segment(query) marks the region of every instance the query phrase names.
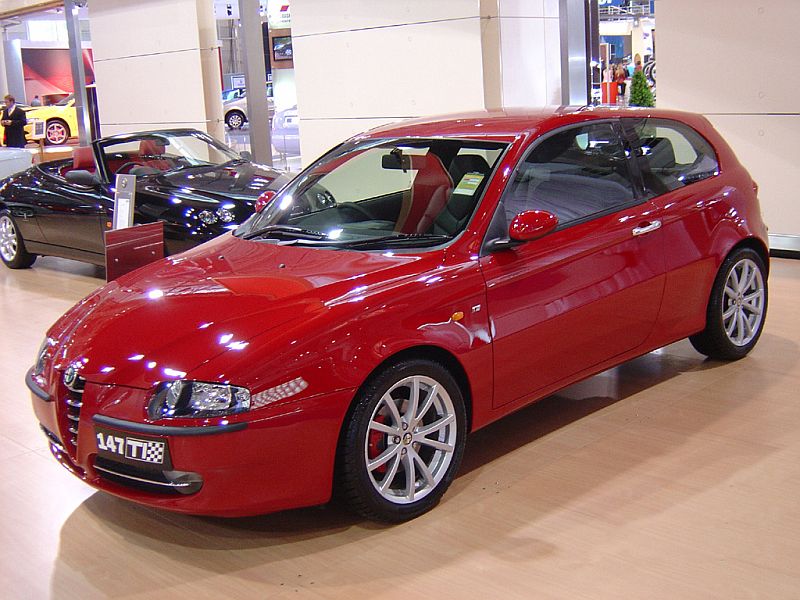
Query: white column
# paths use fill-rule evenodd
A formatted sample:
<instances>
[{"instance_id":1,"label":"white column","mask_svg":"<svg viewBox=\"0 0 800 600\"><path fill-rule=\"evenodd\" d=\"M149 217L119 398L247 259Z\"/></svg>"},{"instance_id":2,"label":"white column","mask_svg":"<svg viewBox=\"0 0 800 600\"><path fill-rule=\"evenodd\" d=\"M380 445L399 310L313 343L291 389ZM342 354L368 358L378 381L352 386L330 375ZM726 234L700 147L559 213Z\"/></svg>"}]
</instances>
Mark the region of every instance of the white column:
<instances>
[{"instance_id":1,"label":"white column","mask_svg":"<svg viewBox=\"0 0 800 600\"><path fill-rule=\"evenodd\" d=\"M220 70L212 0L105 0L91 3L89 13L102 135L172 127L193 127L223 138Z\"/></svg>"},{"instance_id":2,"label":"white column","mask_svg":"<svg viewBox=\"0 0 800 600\"><path fill-rule=\"evenodd\" d=\"M293 45L302 153L305 164L350 135L389 122L416 116L479 109L484 107L480 0L293 0L291 5Z\"/></svg>"},{"instance_id":3,"label":"white column","mask_svg":"<svg viewBox=\"0 0 800 600\"><path fill-rule=\"evenodd\" d=\"M796 27L800 19L800 3L795 0L760 0L756 2L732 3L727 0L671 0L657 3L656 23L657 71L657 103L659 107L682 109L705 114L733 147L738 157L759 184L761 204L772 244L777 247L793 244L800 250L800 203L796 202L797 142L800 137L800 70L795 63L800 52L800 39Z\"/></svg>"},{"instance_id":4,"label":"white column","mask_svg":"<svg viewBox=\"0 0 800 600\"><path fill-rule=\"evenodd\" d=\"M498 0L498 13L500 40L500 62L502 107L556 105L561 104L561 60L559 10L559 0Z\"/></svg>"},{"instance_id":5,"label":"white column","mask_svg":"<svg viewBox=\"0 0 800 600\"><path fill-rule=\"evenodd\" d=\"M292 0L293 41L302 152L305 164L352 134L389 122L412 117L507 106L530 106L560 103L559 0L344 0Z\"/></svg>"}]
</instances>

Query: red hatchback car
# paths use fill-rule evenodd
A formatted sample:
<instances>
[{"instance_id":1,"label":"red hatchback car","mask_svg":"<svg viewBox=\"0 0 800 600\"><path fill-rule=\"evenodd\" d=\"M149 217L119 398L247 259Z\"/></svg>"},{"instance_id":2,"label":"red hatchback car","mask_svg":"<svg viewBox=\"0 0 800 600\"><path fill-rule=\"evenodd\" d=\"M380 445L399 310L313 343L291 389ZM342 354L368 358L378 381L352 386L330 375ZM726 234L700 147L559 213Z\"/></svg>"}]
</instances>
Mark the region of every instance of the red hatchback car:
<instances>
[{"instance_id":1,"label":"red hatchback car","mask_svg":"<svg viewBox=\"0 0 800 600\"><path fill-rule=\"evenodd\" d=\"M762 330L767 307L768 249L753 180L721 137L702 116L661 110L561 108L537 111L470 114L393 124L352 138L313 163L236 230L189 251L149 265L97 290L70 310L50 330L27 380L36 414L58 460L73 473L99 489L143 504L186 513L239 516L328 502L335 490L365 517L388 521L411 519L435 506L457 473L467 434L567 385L687 336L700 352L719 359L740 359L754 347Z\"/></svg>"}]
</instances>

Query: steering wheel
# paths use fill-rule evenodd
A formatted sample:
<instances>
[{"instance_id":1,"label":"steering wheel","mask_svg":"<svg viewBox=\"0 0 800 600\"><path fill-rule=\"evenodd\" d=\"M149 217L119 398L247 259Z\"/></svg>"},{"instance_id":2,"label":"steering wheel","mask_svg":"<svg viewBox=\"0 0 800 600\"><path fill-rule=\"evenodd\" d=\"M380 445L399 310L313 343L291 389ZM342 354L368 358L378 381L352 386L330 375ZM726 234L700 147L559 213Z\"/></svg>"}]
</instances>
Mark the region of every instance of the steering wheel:
<instances>
[{"instance_id":1,"label":"steering wheel","mask_svg":"<svg viewBox=\"0 0 800 600\"><path fill-rule=\"evenodd\" d=\"M373 220L376 218L365 209L354 202L348 202L346 203L339 203L336 207L341 210L348 209L352 212L359 213L357 214L365 218L363 220Z\"/></svg>"},{"instance_id":2,"label":"steering wheel","mask_svg":"<svg viewBox=\"0 0 800 600\"><path fill-rule=\"evenodd\" d=\"M137 166L145 166L140 163L134 161L130 161L123 164L118 168L116 169L115 174L125 174L129 172L133 168ZM123 169L126 169L127 167L128 171L123 173Z\"/></svg>"}]
</instances>

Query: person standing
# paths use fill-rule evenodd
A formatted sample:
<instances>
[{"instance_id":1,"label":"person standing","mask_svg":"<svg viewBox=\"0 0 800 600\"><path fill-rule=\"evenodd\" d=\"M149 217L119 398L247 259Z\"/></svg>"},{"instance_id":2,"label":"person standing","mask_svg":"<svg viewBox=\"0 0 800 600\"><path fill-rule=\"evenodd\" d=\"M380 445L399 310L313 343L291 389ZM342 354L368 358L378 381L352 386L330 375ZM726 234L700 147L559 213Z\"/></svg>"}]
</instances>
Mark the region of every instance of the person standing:
<instances>
[{"instance_id":1,"label":"person standing","mask_svg":"<svg viewBox=\"0 0 800 600\"><path fill-rule=\"evenodd\" d=\"M5 128L4 131L3 141L5 146L12 147L23 148L26 144L26 137L24 127L27 122L24 110L16 106L14 97L7 94L4 98L5 107L0 116L0 124Z\"/></svg>"},{"instance_id":2,"label":"person standing","mask_svg":"<svg viewBox=\"0 0 800 600\"><path fill-rule=\"evenodd\" d=\"M31 102L31 106L34 107L38 107L42 106L42 104L41 100L38 95L35 95L32 101Z\"/></svg>"},{"instance_id":3,"label":"person standing","mask_svg":"<svg viewBox=\"0 0 800 600\"><path fill-rule=\"evenodd\" d=\"M623 99L625 95L626 89L626 82L627 76L626 69L621 65L617 65L615 81L617 82L618 88L618 98Z\"/></svg>"}]
</instances>

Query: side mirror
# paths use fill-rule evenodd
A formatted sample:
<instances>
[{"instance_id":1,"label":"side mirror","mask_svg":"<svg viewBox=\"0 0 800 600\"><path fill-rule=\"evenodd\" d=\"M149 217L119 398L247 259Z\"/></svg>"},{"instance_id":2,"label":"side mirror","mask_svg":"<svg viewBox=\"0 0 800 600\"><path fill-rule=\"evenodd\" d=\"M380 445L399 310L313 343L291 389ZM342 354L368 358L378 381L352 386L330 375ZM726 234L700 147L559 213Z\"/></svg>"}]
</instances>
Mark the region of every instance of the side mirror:
<instances>
[{"instance_id":1,"label":"side mirror","mask_svg":"<svg viewBox=\"0 0 800 600\"><path fill-rule=\"evenodd\" d=\"M501 238L490 240L485 247L487 251L492 252L511 249L525 242L539 238L554 230L558 223L558 218L551 213L544 211L532 210L522 212L515 216L509 227L507 238Z\"/></svg>"},{"instance_id":2,"label":"side mirror","mask_svg":"<svg viewBox=\"0 0 800 600\"><path fill-rule=\"evenodd\" d=\"M248 151L244 150L239 153L240 157L245 160L250 161L252 161L252 154Z\"/></svg>"},{"instance_id":3,"label":"side mirror","mask_svg":"<svg viewBox=\"0 0 800 600\"><path fill-rule=\"evenodd\" d=\"M98 184L99 180L96 175L86 170L79 169L66 172L66 179L69 183L88 187L92 187Z\"/></svg>"},{"instance_id":4,"label":"side mirror","mask_svg":"<svg viewBox=\"0 0 800 600\"><path fill-rule=\"evenodd\" d=\"M527 242L541 237L549 233L555 229L558 224L558 218L553 214L546 211L534 210L529 211L525 211L516 215L509 226L509 239L521 242Z\"/></svg>"}]
</instances>

